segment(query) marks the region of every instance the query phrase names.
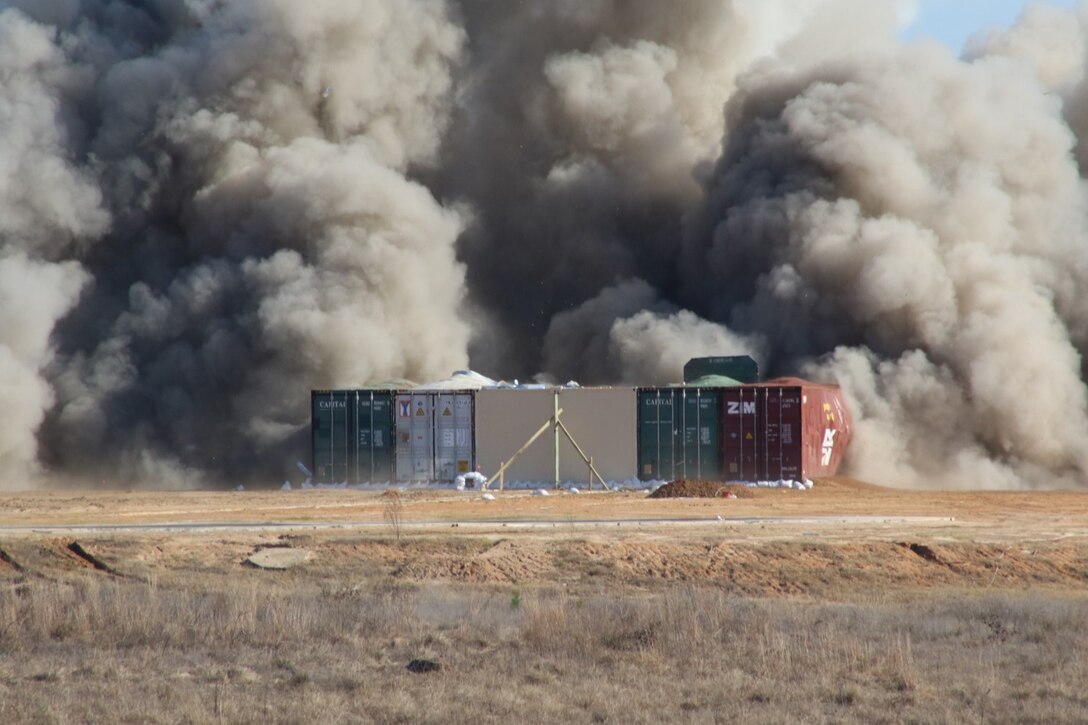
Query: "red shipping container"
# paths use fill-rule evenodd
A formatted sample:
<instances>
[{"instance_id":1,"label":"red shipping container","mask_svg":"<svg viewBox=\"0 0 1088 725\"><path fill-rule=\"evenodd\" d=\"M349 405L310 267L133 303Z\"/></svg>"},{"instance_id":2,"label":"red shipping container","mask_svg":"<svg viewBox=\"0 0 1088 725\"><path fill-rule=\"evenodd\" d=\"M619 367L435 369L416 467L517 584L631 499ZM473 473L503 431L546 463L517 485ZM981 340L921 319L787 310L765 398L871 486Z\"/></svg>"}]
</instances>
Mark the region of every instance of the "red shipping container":
<instances>
[{"instance_id":1,"label":"red shipping container","mask_svg":"<svg viewBox=\"0 0 1088 725\"><path fill-rule=\"evenodd\" d=\"M759 384L722 390L722 468L725 480L746 481L803 480L836 475L849 443L851 432L849 416L841 389L836 386L821 385L794 378L785 378Z\"/></svg>"}]
</instances>

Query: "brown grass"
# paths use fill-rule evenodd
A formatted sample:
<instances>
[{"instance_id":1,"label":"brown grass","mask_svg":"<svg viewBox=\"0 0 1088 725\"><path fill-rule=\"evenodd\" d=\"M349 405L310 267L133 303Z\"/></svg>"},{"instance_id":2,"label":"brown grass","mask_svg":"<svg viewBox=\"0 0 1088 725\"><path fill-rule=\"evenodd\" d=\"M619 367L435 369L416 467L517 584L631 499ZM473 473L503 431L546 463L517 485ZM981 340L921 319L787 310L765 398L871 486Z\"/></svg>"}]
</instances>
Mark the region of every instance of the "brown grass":
<instances>
[{"instance_id":1,"label":"brown grass","mask_svg":"<svg viewBox=\"0 0 1088 725\"><path fill-rule=\"evenodd\" d=\"M833 721L898 722L1079 721L1087 710L1088 599L1061 595L942 593L923 598L869 599L846 603L736 598L719 590L676 585L651 594L607 590L575 596L560 589L324 582L317 586L272 578L264 585L169 588L122 579L86 576L68 581L25 580L0 592L0 722L84 722L698 722ZM419 657L442 664L436 673L415 675L405 667Z\"/></svg>"}]
</instances>

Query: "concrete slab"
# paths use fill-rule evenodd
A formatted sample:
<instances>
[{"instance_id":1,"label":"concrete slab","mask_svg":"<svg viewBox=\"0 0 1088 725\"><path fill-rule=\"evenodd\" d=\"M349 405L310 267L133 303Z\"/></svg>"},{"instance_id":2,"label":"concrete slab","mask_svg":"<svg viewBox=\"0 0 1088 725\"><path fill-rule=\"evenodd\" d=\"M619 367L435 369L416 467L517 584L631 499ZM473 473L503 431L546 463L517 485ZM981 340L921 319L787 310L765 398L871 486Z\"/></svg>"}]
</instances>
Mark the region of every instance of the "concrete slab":
<instances>
[{"instance_id":1,"label":"concrete slab","mask_svg":"<svg viewBox=\"0 0 1088 725\"><path fill-rule=\"evenodd\" d=\"M262 569L279 570L285 570L299 566L307 562L312 556L312 552L304 549L274 547L259 550L246 559L246 563Z\"/></svg>"}]
</instances>

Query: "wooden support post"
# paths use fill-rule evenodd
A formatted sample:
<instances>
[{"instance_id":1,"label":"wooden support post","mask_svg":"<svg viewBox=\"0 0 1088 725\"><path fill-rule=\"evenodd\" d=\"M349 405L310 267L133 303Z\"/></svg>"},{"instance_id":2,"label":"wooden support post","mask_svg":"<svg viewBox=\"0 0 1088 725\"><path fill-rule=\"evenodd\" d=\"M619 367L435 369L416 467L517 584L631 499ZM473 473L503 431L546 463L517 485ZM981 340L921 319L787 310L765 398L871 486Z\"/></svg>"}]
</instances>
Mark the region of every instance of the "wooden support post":
<instances>
[{"instance_id":1,"label":"wooden support post","mask_svg":"<svg viewBox=\"0 0 1088 725\"><path fill-rule=\"evenodd\" d=\"M608 485L596 469L591 460L584 452L561 420L560 419L559 425L564 433L570 441L583 460L590 468L591 473L597 476L605 490L609 490Z\"/></svg>"},{"instance_id":2,"label":"wooden support post","mask_svg":"<svg viewBox=\"0 0 1088 725\"><path fill-rule=\"evenodd\" d=\"M486 488L497 479L500 479L500 487L504 486L504 474L507 467L511 464L542 435L551 427L555 425L554 421L559 418L550 419L540 427L518 451L509 459L501 464L499 471L486 481L484 487ZM562 413L562 410L557 410L557 416Z\"/></svg>"},{"instance_id":3,"label":"wooden support post","mask_svg":"<svg viewBox=\"0 0 1088 725\"><path fill-rule=\"evenodd\" d=\"M593 484L593 459L594 458L590 457L588 463L588 490L592 492Z\"/></svg>"},{"instance_id":4,"label":"wooden support post","mask_svg":"<svg viewBox=\"0 0 1088 725\"><path fill-rule=\"evenodd\" d=\"M555 490L559 490L560 480L560 421L559 416L560 412L559 405L559 393L557 389L553 393L553 416L552 420L554 432L554 477L553 482Z\"/></svg>"}]
</instances>

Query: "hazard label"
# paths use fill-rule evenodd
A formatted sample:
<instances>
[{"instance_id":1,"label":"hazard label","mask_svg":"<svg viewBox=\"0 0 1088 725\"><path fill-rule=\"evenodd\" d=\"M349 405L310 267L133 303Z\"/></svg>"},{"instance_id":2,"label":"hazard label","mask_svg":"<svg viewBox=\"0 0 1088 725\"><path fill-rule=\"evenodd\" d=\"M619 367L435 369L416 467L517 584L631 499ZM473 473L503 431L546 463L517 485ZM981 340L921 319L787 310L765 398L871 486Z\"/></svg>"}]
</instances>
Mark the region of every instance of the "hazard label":
<instances>
[{"instance_id":1,"label":"hazard label","mask_svg":"<svg viewBox=\"0 0 1088 725\"><path fill-rule=\"evenodd\" d=\"M447 406L444 411L443 414L444 417L448 417L452 415L452 412L449 406Z\"/></svg>"},{"instance_id":2,"label":"hazard label","mask_svg":"<svg viewBox=\"0 0 1088 725\"><path fill-rule=\"evenodd\" d=\"M753 440L753 436L752 433L748 433L745 437L746 440Z\"/></svg>"},{"instance_id":3,"label":"hazard label","mask_svg":"<svg viewBox=\"0 0 1088 725\"><path fill-rule=\"evenodd\" d=\"M422 406L418 408L416 413L416 417L423 417L425 416L425 412Z\"/></svg>"}]
</instances>

